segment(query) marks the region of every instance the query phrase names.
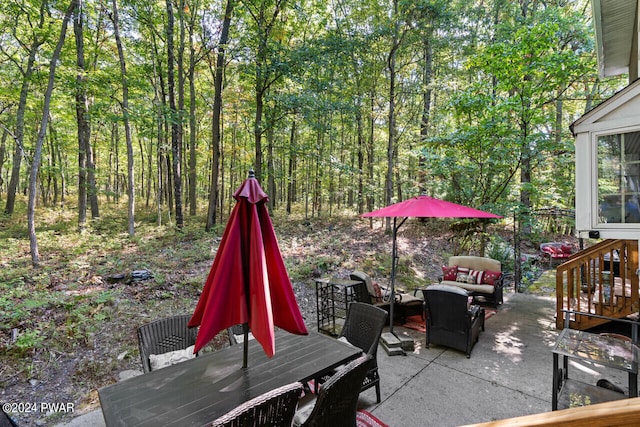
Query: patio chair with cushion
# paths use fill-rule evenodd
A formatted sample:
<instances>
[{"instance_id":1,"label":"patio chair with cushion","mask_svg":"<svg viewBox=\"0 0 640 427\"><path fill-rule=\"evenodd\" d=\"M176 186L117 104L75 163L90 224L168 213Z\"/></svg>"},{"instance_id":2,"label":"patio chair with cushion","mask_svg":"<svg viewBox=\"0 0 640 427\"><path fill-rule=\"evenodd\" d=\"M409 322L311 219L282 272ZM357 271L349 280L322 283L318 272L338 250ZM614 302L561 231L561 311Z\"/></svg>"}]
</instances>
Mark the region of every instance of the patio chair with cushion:
<instances>
[{"instance_id":1,"label":"patio chair with cushion","mask_svg":"<svg viewBox=\"0 0 640 427\"><path fill-rule=\"evenodd\" d=\"M323 384L316 399L309 401L298 410L294 419L294 426L313 427L356 427L356 418L358 399L361 389L360 385L368 372L373 359L367 355L363 355L340 369Z\"/></svg>"},{"instance_id":2,"label":"patio chair with cushion","mask_svg":"<svg viewBox=\"0 0 640 427\"><path fill-rule=\"evenodd\" d=\"M566 243L556 242L548 242L540 244L540 250L542 254L543 259L549 258L549 267L552 268L554 262L562 263L570 258L573 253L573 248L570 244Z\"/></svg>"},{"instance_id":3,"label":"patio chair with cushion","mask_svg":"<svg viewBox=\"0 0 640 427\"><path fill-rule=\"evenodd\" d=\"M369 304L357 302L351 302L344 325L338 339L345 340L350 344L359 348L372 359L367 374L362 382L361 391L375 386L377 403L381 402L380 381L377 362L377 351L380 338L383 329L387 322L388 316L387 311ZM316 380L316 383L322 383L328 380L329 375Z\"/></svg>"},{"instance_id":4,"label":"patio chair with cushion","mask_svg":"<svg viewBox=\"0 0 640 427\"><path fill-rule=\"evenodd\" d=\"M390 306L389 300L390 294L390 290L375 283L369 275L361 271L353 271L350 275L350 279L364 282L368 293L368 299L361 301L370 304L375 305L389 312ZM407 316L420 315L422 312L423 302L421 298L406 292L400 289L396 289L394 293L395 297L394 304L394 318L397 320L404 320Z\"/></svg>"},{"instance_id":5,"label":"patio chair with cushion","mask_svg":"<svg viewBox=\"0 0 640 427\"><path fill-rule=\"evenodd\" d=\"M214 421L209 425L212 427L242 427L259 426L290 427L297 409L298 402L303 390L303 385L298 382L286 385L265 393L242 404Z\"/></svg>"},{"instance_id":6,"label":"patio chair with cushion","mask_svg":"<svg viewBox=\"0 0 640 427\"><path fill-rule=\"evenodd\" d=\"M473 346L478 340L480 331L484 329L484 322L485 316L484 309L477 305L471 305L468 291L456 286L440 284L434 284L422 290L425 302L426 334L426 347L428 348L430 344L434 344L452 348L465 352L467 357L470 357Z\"/></svg>"},{"instance_id":7,"label":"patio chair with cushion","mask_svg":"<svg viewBox=\"0 0 640 427\"><path fill-rule=\"evenodd\" d=\"M175 363L194 357L193 348L195 344L197 333L197 328L188 328L187 325L190 319L191 315L179 315L154 321L139 327L137 331L140 354L144 373Z\"/></svg>"}]
</instances>

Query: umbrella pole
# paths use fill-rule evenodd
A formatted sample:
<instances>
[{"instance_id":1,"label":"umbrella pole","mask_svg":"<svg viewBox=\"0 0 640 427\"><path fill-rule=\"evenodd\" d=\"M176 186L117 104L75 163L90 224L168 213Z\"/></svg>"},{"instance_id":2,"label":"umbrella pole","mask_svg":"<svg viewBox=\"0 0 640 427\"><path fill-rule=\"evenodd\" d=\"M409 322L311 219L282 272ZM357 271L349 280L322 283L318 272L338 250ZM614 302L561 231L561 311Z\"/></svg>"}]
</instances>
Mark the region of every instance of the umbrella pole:
<instances>
[{"instance_id":1,"label":"umbrella pole","mask_svg":"<svg viewBox=\"0 0 640 427\"><path fill-rule=\"evenodd\" d=\"M390 297L390 333L394 334L393 333L394 319L395 282L396 268L397 246L397 235L396 216L393 219L394 222L392 232L392 255L391 278L391 282L390 286L391 290Z\"/></svg>"},{"instance_id":2,"label":"umbrella pole","mask_svg":"<svg viewBox=\"0 0 640 427\"><path fill-rule=\"evenodd\" d=\"M247 368L248 362L248 334L249 328L248 323L243 323L243 332L244 336L243 343L243 363L242 368Z\"/></svg>"},{"instance_id":3,"label":"umbrella pole","mask_svg":"<svg viewBox=\"0 0 640 427\"><path fill-rule=\"evenodd\" d=\"M392 232L392 257L391 276L390 317L390 333L393 334L394 316L395 288L396 269L397 263L397 232L399 228L403 225L407 218L403 218L399 224L397 224L397 217L393 217L394 221Z\"/></svg>"}]
</instances>

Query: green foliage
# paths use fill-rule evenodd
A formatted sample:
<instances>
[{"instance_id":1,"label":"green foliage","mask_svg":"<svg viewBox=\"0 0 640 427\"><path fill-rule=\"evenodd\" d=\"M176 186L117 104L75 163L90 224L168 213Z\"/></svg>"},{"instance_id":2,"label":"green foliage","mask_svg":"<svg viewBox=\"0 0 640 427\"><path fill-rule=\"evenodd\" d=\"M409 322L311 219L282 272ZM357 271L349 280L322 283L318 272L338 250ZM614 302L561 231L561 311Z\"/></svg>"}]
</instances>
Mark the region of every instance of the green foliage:
<instances>
[{"instance_id":1,"label":"green foliage","mask_svg":"<svg viewBox=\"0 0 640 427\"><path fill-rule=\"evenodd\" d=\"M486 257L500 261L503 271L514 272L514 259L512 246L498 235L495 235L491 237L487 246Z\"/></svg>"}]
</instances>

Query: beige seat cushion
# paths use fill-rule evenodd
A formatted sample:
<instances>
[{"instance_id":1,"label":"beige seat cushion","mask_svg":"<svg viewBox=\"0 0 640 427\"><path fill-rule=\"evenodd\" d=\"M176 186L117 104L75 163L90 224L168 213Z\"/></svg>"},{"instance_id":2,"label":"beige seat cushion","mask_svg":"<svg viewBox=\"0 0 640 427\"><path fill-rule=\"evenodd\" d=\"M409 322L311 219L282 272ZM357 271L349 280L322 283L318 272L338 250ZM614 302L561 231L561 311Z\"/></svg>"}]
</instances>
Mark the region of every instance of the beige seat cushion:
<instances>
[{"instance_id":1,"label":"beige seat cushion","mask_svg":"<svg viewBox=\"0 0 640 427\"><path fill-rule=\"evenodd\" d=\"M188 360L195 357L194 351L194 347L193 345L185 349L173 351L160 354L151 354L149 358L152 371L168 366Z\"/></svg>"},{"instance_id":2,"label":"beige seat cushion","mask_svg":"<svg viewBox=\"0 0 640 427\"><path fill-rule=\"evenodd\" d=\"M451 266L457 265L459 267L464 267L469 268L474 270L489 271L501 271L501 263L498 261L490 258L473 256L451 256L448 261L448 265Z\"/></svg>"},{"instance_id":3,"label":"beige seat cushion","mask_svg":"<svg viewBox=\"0 0 640 427\"><path fill-rule=\"evenodd\" d=\"M461 282L451 281L447 281L443 280L440 284L444 284L454 286L465 289L470 292L478 292L488 294L494 294L494 286L485 284L470 284Z\"/></svg>"}]
</instances>

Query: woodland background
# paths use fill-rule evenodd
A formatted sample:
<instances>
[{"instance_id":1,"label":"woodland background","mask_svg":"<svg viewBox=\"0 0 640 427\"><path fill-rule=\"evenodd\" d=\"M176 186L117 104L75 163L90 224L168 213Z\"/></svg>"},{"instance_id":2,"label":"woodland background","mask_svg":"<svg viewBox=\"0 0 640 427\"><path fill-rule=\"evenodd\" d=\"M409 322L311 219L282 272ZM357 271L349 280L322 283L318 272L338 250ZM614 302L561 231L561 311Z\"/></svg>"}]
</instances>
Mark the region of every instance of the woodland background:
<instances>
[{"instance_id":1,"label":"woodland background","mask_svg":"<svg viewBox=\"0 0 640 427\"><path fill-rule=\"evenodd\" d=\"M252 167L266 192L287 267L307 320L314 321L313 277L362 269L382 281L390 277L390 235L357 215L422 193L501 214L504 222L470 226L492 240L488 255L503 260L506 271L514 269L516 283L529 284L538 273L534 264L519 272L518 251L535 252L542 238L570 238L574 201L574 146L569 124L625 85L627 79L598 79L590 1L553 0L300 0L169 0L162 2L143 0L0 0L0 206L0 401L70 401L89 409L98 407L96 389L115 381L122 370L140 368L134 328L152 319L193 310L219 242L218 237L234 202L231 196ZM413 289L431 283L449 254L479 251L476 235L465 234L467 225L433 220L407 223L400 234L399 282ZM57 414L18 414L22 425L53 425ZM153 274L148 281L132 281L128 273L144 268ZM543 236L544 229L567 234ZM517 255L501 250L513 246Z\"/></svg>"},{"instance_id":2,"label":"woodland background","mask_svg":"<svg viewBox=\"0 0 640 427\"><path fill-rule=\"evenodd\" d=\"M57 206L76 211L80 231L112 205L127 200L129 236L135 233L136 205L156 210L158 224L170 222L179 228L199 211L207 210L205 229L222 223L232 204L231 194L252 168L270 197L270 208L302 212L306 218L331 215L344 209L360 213L423 193L514 217L526 229L533 208L573 208L573 139L568 124L625 84L623 80L598 79L589 1L486 0L482 1L406 0L376 1L326 0L169 0L165 1L105 0L39 1L6 1L1 13L0 74L4 83L0 91L0 189L5 215L15 215L16 200L25 197L32 263L39 266L40 258L37 242L38 206Z\"/></svg>"}]
</instances>

